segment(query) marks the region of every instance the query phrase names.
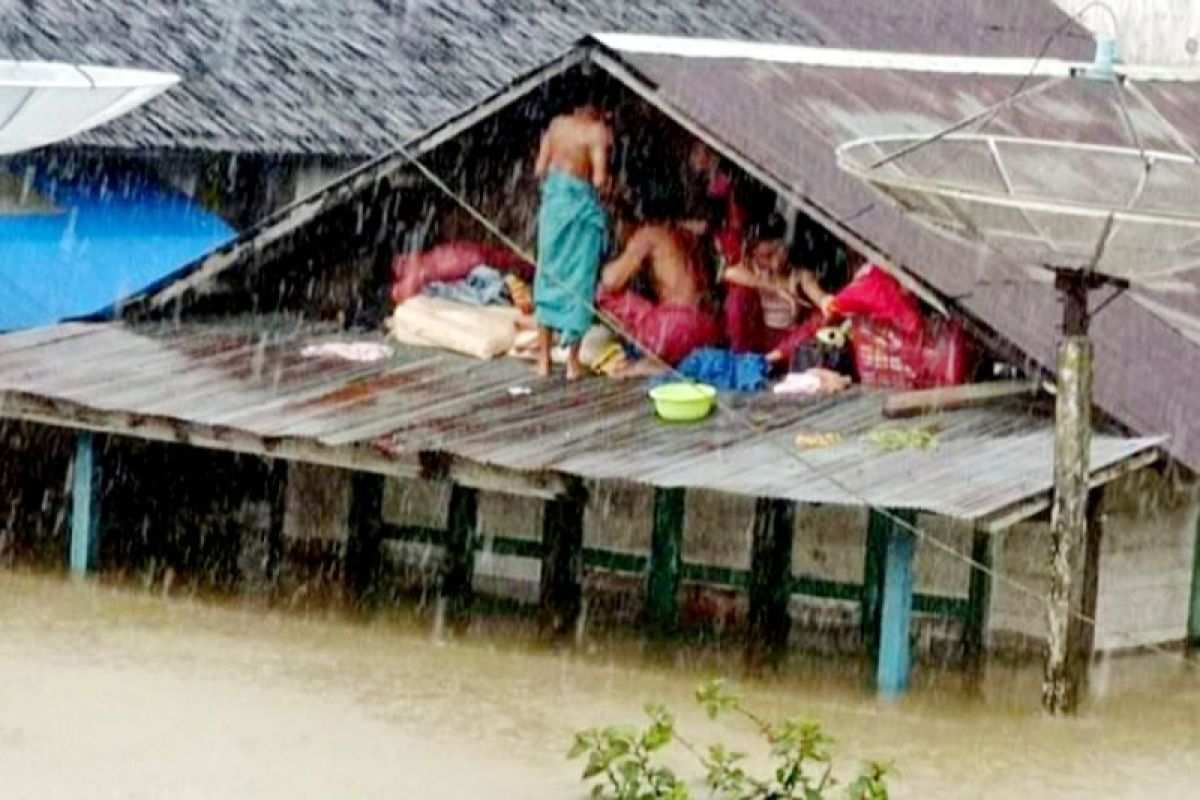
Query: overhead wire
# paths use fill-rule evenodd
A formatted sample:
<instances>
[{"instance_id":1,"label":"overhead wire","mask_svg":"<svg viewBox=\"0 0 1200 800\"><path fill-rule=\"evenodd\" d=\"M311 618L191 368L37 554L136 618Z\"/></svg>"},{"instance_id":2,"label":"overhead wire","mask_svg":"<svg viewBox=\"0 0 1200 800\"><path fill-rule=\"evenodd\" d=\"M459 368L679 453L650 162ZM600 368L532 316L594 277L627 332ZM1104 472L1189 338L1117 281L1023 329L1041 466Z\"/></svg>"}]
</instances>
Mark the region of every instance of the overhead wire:
<instances>
[{"instance_id":1,"label":"overhead wire","mask_svg":"<svg viewBox=\"0 0 1200 800\"><path fill-rule=\"evenodd\" d=\"M876 505L849 484L826 472L802 457L793 447L782 445L776 436L763 435L768 432L718 398L715 407L723 415L768 445L782 452L793 462L801 466L885 519L893 526L914 535L921 541L985 574L995 582L1046 605L1049 601L1042 593L1003 573L991 565L963 553L956 547L934 536L890 509ZM405 161L414 167L441 192L504 245L532 263L536 260L482 212L448 184L418 157L402 146L397 151ZM544 277L586 307L622 338L635 346L660 369L689 384L696 383L657 355L647 344L638 340L621 322L596 305L594 298L582 295L572 287L565 285L549 272ZM1095 629L1099 621L1081 611L1072 608L1070 615ZM1152 644L1136 643L1136 647L1157 651L1164 655L1176 655L1165 648ZM1131 640L1128 636L1117 633L1116 637Z\"/></svg>"},{"instance_id":2,"label":"overhead wire","mask_svg":"<svg viewBox=\"0 0 1200 800\"><path fill-rule=\"evenodd\" d=\"M1042 604L1048 610L1049 599L1040 592L1016 580L987 564L961 552L955 547L930 534L889 509L876 506L851 487L803 458L794 448L780 445L776 438L767 436L764 441L784 453L792 460L857 500L893 525L912 534L922 541L988 576L993 580ZM397 153L420 172L437 188L504 244L530 261L535 260L523 248L402 145L397 148ZM572 294L620 336L637 347L659 367L685 382L694 383L639 341L617 320L596 306L593 298L579 296L572 287L565 286L548 275L560 288ZM1047 36L1027 74L1009 96L1009 102L1022 92L1057 37L1085 13L1095 7L1106 7L1102 2L1092 2L1061 24ZM762 436L764 431L736 410L728 407L718 398L716 408L755 436ZM1136 642L1128 634L1114 633L1114 637L1133 643L1134 647L1173 657L1177 654L1158 645ZM1072 607L1069 611L1070 616L1095 629L1100 628L1096 618ZM985 239L986 247L1014 265L1018 263ZM1002 102L992 107L997 111L1007 103ZM978 121L984 118L975 115Z\"/></svg>"}]
</instances>

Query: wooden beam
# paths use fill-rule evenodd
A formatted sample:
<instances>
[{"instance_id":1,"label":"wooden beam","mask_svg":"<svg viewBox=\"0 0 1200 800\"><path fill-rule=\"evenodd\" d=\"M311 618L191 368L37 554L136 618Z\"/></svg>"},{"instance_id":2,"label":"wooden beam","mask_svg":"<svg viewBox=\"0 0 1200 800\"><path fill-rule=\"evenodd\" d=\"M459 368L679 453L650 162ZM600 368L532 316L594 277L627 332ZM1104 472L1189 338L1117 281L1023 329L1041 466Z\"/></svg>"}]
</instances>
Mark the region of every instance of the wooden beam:
<instances>
[{"instance_id":1,"label":"wooden beam","mask_svg":"<svg viewBox=\"0 0 1200 800\"><path fill-rule=\"evenodd\" d=\"M582 584L583 562L584 503L581 496L571 496L565 499L548 501L545 505L542 536L543 545L540 587L540 615L543 630L558 637L574 631L582 610L583 589Z\"/></svg>"},{"instance_id":2,"label":"wooden beam","mask_svg":"<svg viewBox=\"0 0 1200 800\"><path fill-rule=\"evenodd\" d=\"M476 543L478 539L478 491L454 484L450 495L445 546L445 556L442 567L440 591L447 604L447 614L452 621L461 623L469 617L473 596L473 585Z\"/></svg>"},{"instance_id":3,"label":"wooden beam","mask_svg":"<svg viewBox=\"0 0 1200 800\"><path fill-rule=\"evenodd\" d=\"M1038 496L1025 500L981 518L980 525L990 533L997 533L1034 516L1050 508L1053 502L1052 492L1046 492ZM1095 490L1119 478L1156 463L1163 456L1157 448L1150 448L1109 466L1092 472L1088 485L1090 489Z\"/></svg>"},{"instance_id":4,"label":"wooden beam","mask_svg":"<svg viewBox=\"0 0 1200 800\"><path fill-rule=\"evenodd\" d=\"M396 455L386 454L367 443L331 447L310 439L288 438L267 438L234 428L206 425L177 419L95 409L72 403L52 401L22 392L9 391L0 395L0 416L62 428L125 436L143 440L182 444L197 447L338 468L406 479L447 480L472 488L543 499L558 498L568 491L569 478L554 472L531 473L488 465L450 456L431 457L429 453Z\"/></svg>"},{"instance_id":5,"label":"wooden beam","mask_svg":"<svg viewBox=\"0 0 1200 800\"><path fill-rule=\"evenodd\" d=\"M878 694L885 699L896 698L907 691L911 666L911 629L914 586L913 565L916 547L916 536L895 520L889 520L885 536L880 617L879 649L876 665L876 681ZM894 512L898 518L911 523L915 516L909 512Z\"/></svg>"},{"instance_id":6,"label":"wooden beam","mask_svg":"<svg viewBox=\"0 0 1200 800\"><path fill-rule=\"evenodd\" d=\"M986 570L993 568L993 539L986 531L977 529L973 535L971 557L973 562L970 568L967 616L964 623L963 640L964 662L971 667L981 667L986 647L988 622L991 599L992 577Z\"/></svg>"},{"instance_id":7,"label":"wooden beam","mask_svg":"<svg viewBox=\"0 0 1200 800\"><path fill-rule=\"evenodd\" d=\"M1024 381L998 381L915 391L899 392L888 395L884 400L883 415L889 418L904 418L942 411L978 406L1002 399L1023 395L1037 395L1039 387L1038 382Z\"/></svg>"},{"instance_id":8,"label":"wooden beam","mask_svg":"<svg viewBox=\"0 0 1200 800\"><path fill-rule=\"evenodd\" d=\"M774 658L785 652L790 631L790 616L788 608L792 583L792 552L795 524L795 502L770 498L759 498L756 503L754 521L751 566L748 589L750 641L750 655L755 662L761 657Z\"/></svg>"},{"instance_id":9,"label":"wooden beam","mask_svg":"<svg viewBox=\"0 0 1200 800\"><path fill-rule=\"evenodd\" d=\"M72 487L71 534L69 552L69 567L72 577L83 577L95 569L99 546L100 491L99 468L96 462L94 436L89 432L77 433L73 464Z\"/></svg>"},{"instance_id":10,"label":"wooden beam","mask_svg":"<svg viewBox=\"0 0 1200 800\"><path fill-rule=\"evenodd\" d=\"M330 210L364 194L385 180L395 181L397 174L411 168L411 158L424 156L484 120L542 87L550 80L581 64L589 55L585 49L576 48L555 60L512 81L483 102L468 108L404 143L398 148L356 167L311 195L297 200L273 213L243 233L232 242L192 263L187 274L168 284L127 299L125 303L131 316L140 316L163 307L209 285L225 271L238 265L254 254L263 252L274 243Z\"/></svg>"},{"instance_id":11,"label":"wooden beam","mask_svg":"<svg viewBox=\"0 0 1200 800\"><path fill-rule=\"evenodd\" d=\"M686 489L656 489L654 498L653 527L647 579L646 602L646 623L657 633L667 633L675 630L679 623L679 609L678 596L682 573L682 550L686 502Z\"/></svg>"}]
</instances>

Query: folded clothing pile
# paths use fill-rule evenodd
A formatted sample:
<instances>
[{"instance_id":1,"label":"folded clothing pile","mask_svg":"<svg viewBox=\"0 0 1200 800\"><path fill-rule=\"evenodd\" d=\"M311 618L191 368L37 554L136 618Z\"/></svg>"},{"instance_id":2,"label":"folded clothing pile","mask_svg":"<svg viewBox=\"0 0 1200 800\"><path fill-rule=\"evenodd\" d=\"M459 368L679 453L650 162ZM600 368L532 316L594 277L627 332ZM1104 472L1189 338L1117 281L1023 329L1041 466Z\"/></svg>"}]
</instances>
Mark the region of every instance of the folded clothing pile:
<instances>
[{"instance_id":1,"label":"folded clothing pile","mask_svg":"<svg viewBox=\"0 0 1200 800\"><path fill-rule=\"evenodd\" d=\"M717 348L699 348L688 355L677 365L676 370L684 376L694 381L711 385L719 390L749 393L762 391L766 386L770 366L763 355L748 353L741 354Z\"/></svg>"},{"instance_id":2,"label":"folded clothing pile","mask_svg":"<svg viewBox=\"0 0 1200 800\"><path fill-rule=\"evenodd\" d=\"M439 347L485 360L507 354L514 346L520 312L512 306L474 306L443 298L418 295L397 306L387 323L390 336L400 343L421 346Z\"/></svg>"},{"instance_id":3,"label":"folded clothing pile","mask_svg":"<svg viewBox=\"0 0 1200 800\"><path fill-rule=\"evenodd\" d=\"M774 394L783 395L820 396L841 393L849 388L852 382L849 377L834 371L818 367L808 369L802 372L795 372L788 374L784 380L774 386Z\"/></svg>"}]
</instances>

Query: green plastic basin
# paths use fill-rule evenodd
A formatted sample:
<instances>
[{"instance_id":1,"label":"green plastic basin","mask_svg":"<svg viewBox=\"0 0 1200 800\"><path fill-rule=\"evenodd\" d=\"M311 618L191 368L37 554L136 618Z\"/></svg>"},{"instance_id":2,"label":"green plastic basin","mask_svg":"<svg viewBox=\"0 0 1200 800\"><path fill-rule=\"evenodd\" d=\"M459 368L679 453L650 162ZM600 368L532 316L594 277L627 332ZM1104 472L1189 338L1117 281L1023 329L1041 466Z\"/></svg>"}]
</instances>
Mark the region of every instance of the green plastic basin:
<instances>
[{"instance_id":1,"label":"green plastic basin","mask_svg":"<svg viewBox=\"0 0 1200 800\"><path fill-rule=\"evenodd\" d=\"M654 404L657 415L664 420L673 421L696 421L706 418L713 410L717 393L714 387L706 384L678 382L659 385L650 391L649 395Z\"/></svg>"}]
</instances>

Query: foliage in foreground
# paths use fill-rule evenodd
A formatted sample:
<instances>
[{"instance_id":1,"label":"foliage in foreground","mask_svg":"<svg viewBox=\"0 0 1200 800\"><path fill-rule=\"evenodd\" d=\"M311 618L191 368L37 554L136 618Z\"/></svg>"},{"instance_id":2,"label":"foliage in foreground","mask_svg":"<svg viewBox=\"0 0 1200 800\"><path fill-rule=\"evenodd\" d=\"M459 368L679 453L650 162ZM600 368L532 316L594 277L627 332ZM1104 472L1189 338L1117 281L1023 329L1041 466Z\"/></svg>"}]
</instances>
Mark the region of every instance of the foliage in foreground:
<instances>
[{"instance_id":1,"label":"foliage in foreground","mask_svg":"<svg viewBox=\"0 0 1200 800\"><path fill-rule=\"evenodd\" d=\"M586 758L582 779L592 783L592 797L608 800L689 800L692 796L689 783L656 760L670 744L677 744L696 759L703 770L708 796L720 800L828 800L839 784L833 776L832 741L817 722L795 718L776 723L769 722L745 707L741 697L722 680L715 680L698 686L695 697L711 720L730 713L747 719L766 740L773 769L765 776L752 775L745 765L746 754L735 752L717 743L704 751L677 731L673 714L658 704L645 707L650 722L643 730L629 727L593 728L577 733L569 758ZM849 800L888 800L886 779L891 769L890 765L874 762L866 764L841 795Z\"/></svg>"}]
</instances>

